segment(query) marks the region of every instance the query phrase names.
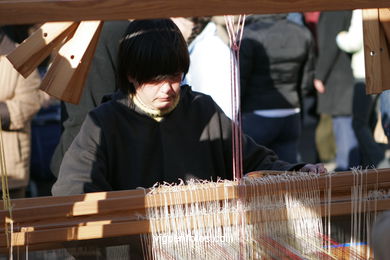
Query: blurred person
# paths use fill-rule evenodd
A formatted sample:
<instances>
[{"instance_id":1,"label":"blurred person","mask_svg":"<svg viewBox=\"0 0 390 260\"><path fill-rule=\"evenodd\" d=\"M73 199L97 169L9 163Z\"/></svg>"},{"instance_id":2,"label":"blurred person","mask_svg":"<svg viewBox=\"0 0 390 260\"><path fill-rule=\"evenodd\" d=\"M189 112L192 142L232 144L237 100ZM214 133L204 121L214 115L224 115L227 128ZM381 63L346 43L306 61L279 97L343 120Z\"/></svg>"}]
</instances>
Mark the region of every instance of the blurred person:
<instances>
[{"instance_id":1,"label":"blurred person","mask_svg":"<svg viewBox=\"0 0 390 260\"><path fill-rule=\"evenodd\" d=\"M231 75L231 53L229 48L221 39L217 34L217 28L215 23L211 21L211 17L194 17L188 19L192 26L190 35L187 40L188 48L190 56L190 65L189 70L185 77L183 83L191 86L192 90L204 93L210 95L213 99L222 109L227 116L232 117L231 86L232 88Z\"/></svg>"},{"instance_id":2,"label":"blurred person","mask_svg":"<svg viewBox=\"0 0 390 260\"><path fill-rule=\"evenodd\" d=\"M331 116L324 114L319 114L317 111L317 107L318 99L316 90L312 91L303 100L305 110L303 111L304 115L304 127L303 131L311 131L311 128L315 127L315 132L314 137L318 154L308 154L305 145L302 141L300 144L300 151L302 155L302 159L309 158L314 161L331 162L335 157L335 144L332 126L332 120ZM316 57L318 57L317 29L320 16L319 10L314 12L304 12L304 23L311 32L313 36L315 44L315 49ZM304 136L305 132L301 135Z\"/></svg>"},{"instance_id":3,"label":"blurred person","mask_svg":"<svg viewBox=\"0 0 390 260\"><path fill-rule=\"evenodd\" d=\"M16 48L18 44L28 37L28 32L29 26L6 26L0 27L0 85L2 90L0 92L0 112L2 132L2 136L5 155L5 162L8 179L8 186L11 198L20 198L25 197L26 188L29 181L29 170L31 146L31 128L30 126L31 120L35 114L41 107L41 94L39 87L41 82L39 74L37 70L33 71L29 77L25 78L18 73L6 57L6 55Z\"/></svg>"},{"instance_id":4,"label":"blurred person","mask_svg":"<svg viewBox=\"0 0 390 260\"><path fill-rule=\"evenodd\" d=\"M301 99L313 88L314 66L314 42L310 31L306 28L288 20L286 14L277 14L273 15L252 15L247 18L240 51L241 105L242 109L243 127L244 132L253 138L257 143L271 148L281 159L292 163L298 161L298 143L301 132Z\"/></svg>"},{"instance_id":5,"label":"blurred person","mask_svg":"<svg viewBox=\"0 0 390 260\"><path fill-rule=\"evenodd\" d=\"M381 117L383 129L385 134L388 139L388 143L389 145L390 135L390 90L386 90L382 92L380 96L380 105Z\"/></svg>"},{"instance_id":6,"label":"blurred person","mask_svg":"<svg viewBox=\"0 0 390 260\"><path fill-rule=\"evenodd\" d=\"M302 13L298 12L290 12L289 14L288 12L287 19L289 20L296 23L297 24L303 26L304 24L304 17Z\"/></svg>"},{"instance_id":7,"label":"blurred person","mask_svg":"<svg viewBox=\"0 0 390 260\"><path fill-rule=\"evenodd\" d=\"M370 245L373 251L374 255L374 259L379 260L388 260L390 256L390 249L389 245L390 235L390 211L387 211L380 214L376 219L373 225L371 234L370 238Z\"/></svg>"},{"instance_id":8,"label":"blurred person","mask_svg":"<svg viewBox=\"0 0 390 260\"><path fill-rule=\"evenodd\" d=\"M387 138L387 148L386 146L387 152L390 148L390 90L384 90L380 95L380 106L381 120L384 133ZM385 153L385 157L384 160L377 166L380 168L389 168L390 166L390 159Z\"/></svg>"},{"instance_id":9,"label":"blurred person","mask_svg":"<svg viewBox=\"0 0 390 260\"><path fill-rule=\"evenodd\" d=\"M304 12L303 15L304 23L311 32L313 36L315 43L316 49L315 47L316 55L318 51L317 46L317 28L320 15L320 12L318 11L314 11L316 12Z\"/></svg>"},{"instance_id":10,"label":"blurred person","mask_svg":"<svg viewBox=\"0 0 390 260\"><path fill-rule=\"evenodd\" d=\"M373 132L373 128L371 125L372 118L376 118L376 107L377 95L368 95L364 92L366 87L365 80L365 67L364 56L363 35L362 10L359 9L352 12L352 17L350 26L347 31L340 31L335 39L339 48L344 51L352 54L351 66L355 80L353 100L352 126L358 142L360 157L360 163L363 167L378 166L378 165L384 157L384 151L381 147L374 139Z\"/></svg>"},{"instance_id":11,"label":"blurred person","mask_svg":"<svg viewBox=\"0 0 390 260\"><path fill-rule=\"evenodd\" d=\"M344 171L359 165L360 161L358 142L352 127L352 104L354 89L354 78L351 66L351 59L349 54L339 49L336 43L336 37L339 32L348 30L351 21L352 11L333 11L329 12L321 12L317 28L318 38L318 55L314 85L318 93L318 112L332 116L333 129L336 145L336 171Z\"/></svg>"}]
</instances>

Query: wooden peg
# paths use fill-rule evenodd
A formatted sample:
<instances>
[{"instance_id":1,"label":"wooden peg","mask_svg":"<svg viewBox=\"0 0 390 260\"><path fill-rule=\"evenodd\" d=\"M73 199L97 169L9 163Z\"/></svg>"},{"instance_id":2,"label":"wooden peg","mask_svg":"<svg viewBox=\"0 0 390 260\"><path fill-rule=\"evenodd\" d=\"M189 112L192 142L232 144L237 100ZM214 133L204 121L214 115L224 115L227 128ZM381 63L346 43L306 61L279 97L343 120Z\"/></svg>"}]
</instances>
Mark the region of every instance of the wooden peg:
<instances>
[{"instance_id":1,"label":"wooden peg","mask_svg":"<svg viewBox=\"0 0 390 260\"><path fill-rule=\"evenodd\" d=\"M79 23L77 22L51 22L44 24L20 45L15 50L10 53L7 57L17 71L25 77L28 77L37 67L42 61L52 53L53 49L60 46L66 39L68 37L72 35L76 29Z\"/></svg>"},{"instance_id":2,"label":"wooden peg","mask_svg":"<svg viewBox=\"0 0 390 260\"><path fill-rule=\"evenodd\" d=\"M101 21L82 21L78 27L72 39L71 39L61 47L46 75L41 84L41 89L48 93L50 95L67 102L77 104L80 99L88 71L99 37L103 22Z\"/></svg>"}]
</instances>

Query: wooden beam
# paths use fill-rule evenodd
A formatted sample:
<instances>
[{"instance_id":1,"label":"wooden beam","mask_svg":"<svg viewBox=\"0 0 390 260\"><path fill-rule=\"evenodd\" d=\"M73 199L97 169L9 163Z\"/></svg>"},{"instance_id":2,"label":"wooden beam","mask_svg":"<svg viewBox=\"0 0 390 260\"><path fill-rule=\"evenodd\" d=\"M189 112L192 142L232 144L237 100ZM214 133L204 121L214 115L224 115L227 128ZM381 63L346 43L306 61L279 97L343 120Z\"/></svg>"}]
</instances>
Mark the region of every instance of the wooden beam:
<instances>
[{"instance_id":1,"label":"wooden beam","mask_svg":"<svg viewBox=\"0 0 390 260\"><path fill-rule=\"evenodd\" d=\"M13 232L12 241L13 246L24 246L28 245L31 250L37 245L41 245L55 243L61 243L78 240L86 240L126 236L140 234L150 233L150 224L149 220L135 219L122 219L122 221L102 221L86 223L83 225L60 226L62 225L36 229L33 227L27 227L20 231ZM390 209L390 199L377 200L366 201L366 208L361 208L356 212L380 212ZM351 214L352 201L336 202L330 204L330 216L334 216L347 215ZM196 227L200 226L205 227L216 224L212 220L215 216L183 216L179 220L188 223L197 223ZM233 225L237 223L237 219L241 219L242 215L238 212L232 212L227 215L219 213L219 218L225 221L219 224L226 226ZM265 221L267 219L259 217L253 218L251 214L255 211L245 213L248 223L257 223ZM262 209L257 211L264 211L275 212L275 219L279 220L286 217L279 212L285 213L284 209ZM0 235L0 252L7 252L7 248L5 243L6 239L6 235L4 233ZM326 205L316 205L317 213L322 216L326 216ZM155 225L161 231L166 231L165 220L159 219L160 224ZM211 221L207 221L207 217L209 217Z\"/></svg>"},{"instance_id":2,"label":"wooden beam","mask_svg":"<svg viewBox=\"0 0 390 260\"><path fill-rule=\"evenodd\" d=\"M195 0L144 0L140 1L134 0L29 0L0 0L0 24L11 24L36 23L50 21L70 21L93 20L117 20L149 18L202 16L223 15L227 14L274 13L284 13L296 11L300 12L309 11L341 10L371 8L381 8L390 7L390 0L350 0L346 1L332 0Z\"/></svg>"},{"instance_id":3,"label":"wooden beam","mask_svg":"<svg viewBox=\"0 0 390 260\"><path fill-rule=\"evenodd\" d=\"M388 23L385 21L390 17L390 13L384 12L380 13L380 9L367 9L363 11L363 20L364 42L365 61L366 79L366 94L378 94L385 90L390 88L390 74L388 70L390 67L389 47L387 42L384 28L388 29ZM382 24L380 17L382 17L383 23L385 27Z\"/></svg>"},{"instance_id":4,"label":"wooden beam","mask_svg":"<svg viewBox=\"0 0 390 260\"><path fill-rule=\"evenodd\" d=\"M101 21L82 21L78 27L73 38L64 44L59 51L43 80L40 88L52 96L72 104L78 104L81 97L89 67L91 63L93 55L95 51L99 37L103 24Z\"/></svg>"},{"instance_id":5,"label":"wooden beam","mask_svg":"<svg viewBox=\"0 0 390 260\"><path fill-rule=\"evenodd\" d=\"M52 53L54 48L56 48L61 45L68 36L74 33L79 23L69 22L55 22L53 23L45 23L27 39L13 51L7 55L7 57L13 65L16 70L26 78L38 67L40 63Z\"/></svg>"},{"instance_id":6,"label":"wooden beam","mask_svg":"<svg viewBox=\"0 0 390 260\"><path fill-rule=\"evenodd\" d=\"M36 247L77 240L85 240L124 236L149 232L149 222L138 218L145 215L146 208L164 205L167 201L170 205L209 201L236 199L241 197L248 198L261 192L285 190L293 188L294 192L307 189L300 178L293 181L283 182L279 184L265 182L259 183L254 187L248 185L242 190L236 182L232 182L228 185L221 183L213 185L213 192L204 192L210 188L192 190L174 191L174 196L164 193L145 193L149 190L137 190L100 193L93 193L81 195L58 197L53 197L54 204L46 198L23 199L14 201L13 215L14 231L12 238L14 246L24 246L28 244L30 249ZM343 172L332 175L322 175L313 179L313 183L319 190L323 190L331 186L326 184L331 182L332 194L330 209L330 216L350 214L351 209L350 189L358 178L361 184L366 186L367 190L379 190L383 184L388 189L390 182L390 169L381 169L377 170L368 170L365 174L355 175L350 172ZM390 198L379 198L379 200L367 200L367 210L376 211L388 210L390 206ZM6 237L5 230L0 227L0 252L6 251ZM0 226L5 228L5 223L9 223L8 212L3 209L0 213ZM317 204L318 214L325 214L326 199ZM280 174L280 172L252 172L251 177ZM341 197L335 196L334 192L340 190L348 191ZM258 219L251 219L251 214L257 210L247 215L249 223ZM234 215L230 215L234 224L236 219ZM191 224L193 221L190 216L188 220ZM213 221L205 221L206 225Z\"/></svg>"},{"instance_id":7,"label":"wooden beam","mask_svg":"<svg viewBox=\"0 0 390 260\"><path fill-rule=\"evenodd\" d=\"M144 194L144 190L132 190L134 191L117 192L113 192L114 196L110 196L110 192L106 193L106 196L101 197L104 193L91 194L90 198L86 197L82 200L81 195L73 196L53 197L51 203L44 203L49 199L44 197L33 199L31 204L22 203L28 201L28 199L21 199L19 203L13 203L14 207L12 211L13 219L14 223L27 222L35 222L46 219L65 218L95 215L124 210L127 211L144 212L146 208L154 207L164 205L167 199L164 194ZM221 183L213 187L213 193L205 193L202 189L190 191L177 191L175 196L184 200L169 200L169 204L173 205L196 202L200 202L231 199L236 199L242 196L247 197L256 196L263 192L266 193L270 190L277 192L289 190L294 186L294 191L299 191L307 187L298 184L302 180L299 178L288 182L274 183L259 183L254 187L248 186L242 191L238 185L226 186ZM336 189L337 193L350 190L357 177L350 172L341 172L337 174L319 176L316 181L319 190L324 190L329 186L328 181L332 182L332 190ZM361 178L362 185L370 185L372 189L377 190L380 184L390 184L390 169L379 169L377 170L369 170ZM6 221L7 216L9 215L7 210L0 210L0 224L3 225ZM337 195L332 192L332 200ZM192 197L187 197L189 193ZM58 203L53 204L54 201Z\"/></svg>"}]
</instances>

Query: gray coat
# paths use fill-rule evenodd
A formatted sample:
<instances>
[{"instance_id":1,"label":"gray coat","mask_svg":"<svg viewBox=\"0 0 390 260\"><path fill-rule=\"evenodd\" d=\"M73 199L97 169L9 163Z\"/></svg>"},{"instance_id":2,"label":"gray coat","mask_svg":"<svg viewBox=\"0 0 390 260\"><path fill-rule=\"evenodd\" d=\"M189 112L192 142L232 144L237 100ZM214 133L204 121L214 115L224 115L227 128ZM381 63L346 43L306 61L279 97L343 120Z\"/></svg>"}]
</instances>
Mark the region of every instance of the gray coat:
<instances>
[{"instance_id":1,"label":"gray coat","mask_svg":"<svg viewBox=\"0 0 390 260\"><path fill-rule=\"evenodd\" d=\"M271 15L253 15L248 17L247 25L245 27L240 50L240 73L242 112L251 112L256 110L279 109L285 109L300 108L300 99L313 89L314 69L315 62L314 57L314 42L309 30L304 27L287 20L287 15L283 14L275 14Z\"/></svg>"},{"instance_id":2,"label":"gray coat","mask_svg":"<svg viewBox=\"0 0 390 260\"><path fill-rule=\"evenodd\" d=\"M340 32L349 28L352 12L350 11L334 11L330 12L323 12L321 14L317 29L319 54L316 67L316 78L322 80L325 86L326 90L324 94L318 94L318 112L336 116L347 116L352 114L352 104L354 85L354 79L351 66L351 57L348 53L344 52L337 47L336 40L336 35Z\"/></svg>"}]
</instances>

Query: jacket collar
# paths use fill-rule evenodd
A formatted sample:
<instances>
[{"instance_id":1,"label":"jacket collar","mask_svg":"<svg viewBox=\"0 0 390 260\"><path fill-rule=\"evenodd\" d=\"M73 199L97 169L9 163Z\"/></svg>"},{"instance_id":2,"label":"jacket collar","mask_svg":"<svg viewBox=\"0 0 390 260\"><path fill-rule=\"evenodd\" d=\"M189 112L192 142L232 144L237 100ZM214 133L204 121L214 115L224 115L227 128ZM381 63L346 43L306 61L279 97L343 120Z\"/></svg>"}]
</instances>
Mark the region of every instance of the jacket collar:
<instances>
[{"instance_id":1,"label":"jacket collar","mask_svg":"<svg viewBox=\"0 0 390 260\"><path fill-rule=\"evenodd\" d=\"M149 116L146 112L135 105L133 101L129 96L129 95L120 90L119 90L113 94L106 97L105 98L103 102L110 101L117 103L130 109L138 113L138 114L147 115ZM190 91L190 87L187 85L182 85L181 88L180 97L179 102L176 107L173 111L177 110L183 101L183 99L187 92Z\"/></svg>"}]
</instances>

